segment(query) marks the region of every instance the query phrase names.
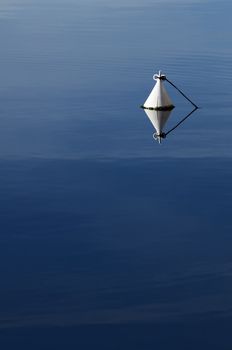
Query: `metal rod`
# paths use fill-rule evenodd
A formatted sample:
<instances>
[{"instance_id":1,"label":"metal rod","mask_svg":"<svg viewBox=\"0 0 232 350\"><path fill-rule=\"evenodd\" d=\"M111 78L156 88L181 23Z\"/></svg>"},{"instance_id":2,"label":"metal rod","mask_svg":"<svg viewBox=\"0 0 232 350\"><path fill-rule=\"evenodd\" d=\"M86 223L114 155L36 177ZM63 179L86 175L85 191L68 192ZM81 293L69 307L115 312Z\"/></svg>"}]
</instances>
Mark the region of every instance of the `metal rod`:
<instances>
[{"instance_id":1,"label":"metal rod","mask_svg":"<svg viewBox=\"0 0 232 350\"><path fill-rule=\"evenodd\" d=\"M199 107L189 99L180 89L169 80L166 78L165 80L171 85L182 95L197 109Z\"/></svg>"}]
</instances>

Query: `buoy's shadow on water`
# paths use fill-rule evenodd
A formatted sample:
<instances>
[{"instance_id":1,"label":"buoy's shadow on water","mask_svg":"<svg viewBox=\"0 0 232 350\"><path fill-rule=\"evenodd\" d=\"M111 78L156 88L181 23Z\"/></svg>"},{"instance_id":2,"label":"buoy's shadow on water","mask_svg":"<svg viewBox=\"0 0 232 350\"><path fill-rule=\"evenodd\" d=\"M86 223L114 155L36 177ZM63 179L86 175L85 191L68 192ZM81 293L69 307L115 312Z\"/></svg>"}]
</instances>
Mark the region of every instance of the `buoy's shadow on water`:
<instances>
[{"instance_id":1,"label":"buoy's shadow on water","mask_svg":"<svg viewBox=\"0 0 232 350\"><path fill-rule=\"evenodd\" d=\"M163 111L159 110L144 109L144 111L147 116L154 127L155 129L155 133L153 134L153 138L159 142L160 144L163 138L164 139L172 132L176 129L191 116L193 115L193 113L199 108L195 107L192 111L188 113L183 117L172 127L168 130L164 131L165 126L170 118L172 113L172 110L167 110Z\"/></svg>"}]
</instances>

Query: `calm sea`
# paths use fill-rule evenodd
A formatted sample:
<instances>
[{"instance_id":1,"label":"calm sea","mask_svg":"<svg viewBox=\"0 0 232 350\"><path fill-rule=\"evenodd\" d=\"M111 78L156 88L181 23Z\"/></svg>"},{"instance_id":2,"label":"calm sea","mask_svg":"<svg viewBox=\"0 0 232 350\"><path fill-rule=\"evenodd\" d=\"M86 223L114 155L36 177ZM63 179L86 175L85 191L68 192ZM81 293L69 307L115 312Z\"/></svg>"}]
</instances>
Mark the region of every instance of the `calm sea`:
<instances>
[{"instance_id":1,"label":"calm sea","mask_svg":"<svg viewBox=\"0 0 232 350\"><path fill-rule=\"evenodd\" d=\"M232 147L232 90L231 1L220 0L116 0L1 0L0 9L0 279L0 349L5 350L92 349L161 350L178 349L231 350L232 346ZM152 77L160 69L201 108L196 111L159 143L153 137L155 128L139 105L143 104L154 84ZM176 126L193 108L172 86L165 85L176 106L163 129L167 132Z\"/></svg>"}]
</instances>

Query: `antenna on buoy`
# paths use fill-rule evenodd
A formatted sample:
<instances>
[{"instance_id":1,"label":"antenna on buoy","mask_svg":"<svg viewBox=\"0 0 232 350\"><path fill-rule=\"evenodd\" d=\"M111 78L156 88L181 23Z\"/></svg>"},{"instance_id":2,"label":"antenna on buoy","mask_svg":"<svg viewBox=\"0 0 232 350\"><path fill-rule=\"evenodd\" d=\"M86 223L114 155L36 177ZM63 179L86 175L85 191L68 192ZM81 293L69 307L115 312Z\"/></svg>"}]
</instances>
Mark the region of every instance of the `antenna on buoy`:
<instances>
[{"instance_id":1,"label":"antenna on buoy","mask_svg":"<svg viewBox=\"0 0 232 350\"><path fill-rule=\"evenodd\" d=\"M170 98L164 86L163 82L166 81L171 85L184 97L196 108L198 108L198 106L189 99L178 87L169 80L167 78L160 70L159 73L154 75L153 78L156 82L156 83L147 99L144 104L144 105L140 106L145 109L158 110L163 111L167 110L171 110L175 107Z\"/></svg>"}]
</instances>

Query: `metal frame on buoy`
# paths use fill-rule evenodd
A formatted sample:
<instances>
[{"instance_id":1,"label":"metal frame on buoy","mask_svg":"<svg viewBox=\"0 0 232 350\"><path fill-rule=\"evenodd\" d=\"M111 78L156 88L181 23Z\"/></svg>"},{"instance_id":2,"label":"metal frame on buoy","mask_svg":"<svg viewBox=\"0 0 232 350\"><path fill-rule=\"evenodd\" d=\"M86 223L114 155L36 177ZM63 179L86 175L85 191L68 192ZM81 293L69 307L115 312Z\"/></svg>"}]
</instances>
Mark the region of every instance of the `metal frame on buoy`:
<instances>
[{"instance_id":1,"label":"metal frame on buoy","mask_svg":"<svg viewBox=\"0 0 232 350\"><path fill-rule=\"evenodd\" d=\"M175 107L170 98L164 86L163 82L166 81L172 86L186 99L193 105L196 110L199 107L189 98L173 83L169 80L167 78L160 70L159 73L154 75L153 78L156 82L156 83L150 94L145 102L141 107L144 109L158 110L163 111L171 110Z\"/></svg>"}]
</instances>

